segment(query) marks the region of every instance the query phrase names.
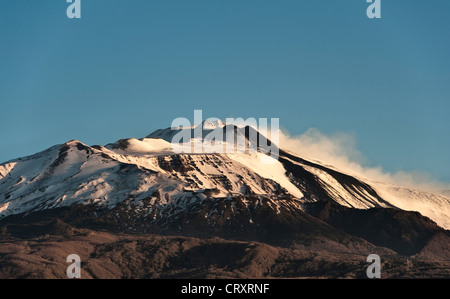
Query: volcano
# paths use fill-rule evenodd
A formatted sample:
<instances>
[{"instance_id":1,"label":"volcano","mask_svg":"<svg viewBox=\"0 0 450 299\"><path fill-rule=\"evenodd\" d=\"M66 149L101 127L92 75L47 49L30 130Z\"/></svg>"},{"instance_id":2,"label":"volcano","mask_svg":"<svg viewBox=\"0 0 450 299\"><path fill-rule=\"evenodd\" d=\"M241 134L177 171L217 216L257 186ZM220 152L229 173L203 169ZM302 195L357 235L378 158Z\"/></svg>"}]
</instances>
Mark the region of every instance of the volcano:
<instances>
[{"instance_id":1,"label":"volcano","mask_svg":"<svg viewBox=\"0 0 450 299\"><path fill-rule=\"evenodd\" d=\"M442 194L421 191L386 183L374 182L342 171L322 162L308 159L277 146L277 157L267 155L275 145L252 126L228 126L221 122L205 122L201 124L204 130L200 137L192 133L196 128L160 129L143 138L127 138L105 145L87 145L77 140L54 146L39 153L0 164L0 243L4 249L15 245L26 251L33 242L46 242L55 248L68 242L78 242L79 250L87 253L89 276L98 278L195 277L241 277L251 278L272 277L361 277L364 256L377 252L390 265L388 277L418 277L425 275L447 278L450 267L437 266L450 264L450 199ZM190 144L201 143L211 132L231 130L236 137L241 136L246 145L254 144L255 152L180 152L177 144L170 142L182 130L189 130ZM48 259L49 253L43 249L37 252L35 260L17 264L17 252L7 250L0 256L0 277L45 277L64 277L64 271L53 269L51 273L39 270L27 270L28 264ZM406 271L401 264L413 258L421 271ZM152 264L156 253L166 246L172 248L161 255L162 265ZM132 262L115 257L117 251L139 261ZM111 260L101 269L94 265L109 255ZM222 139L213 141L226 147L228 140ZM187 261L187 257L198 259L198 264ZM91 240L95 237L103 238L104 242ZM227 255L237 255L235 260Z\"/></svg>"}]
</instances>

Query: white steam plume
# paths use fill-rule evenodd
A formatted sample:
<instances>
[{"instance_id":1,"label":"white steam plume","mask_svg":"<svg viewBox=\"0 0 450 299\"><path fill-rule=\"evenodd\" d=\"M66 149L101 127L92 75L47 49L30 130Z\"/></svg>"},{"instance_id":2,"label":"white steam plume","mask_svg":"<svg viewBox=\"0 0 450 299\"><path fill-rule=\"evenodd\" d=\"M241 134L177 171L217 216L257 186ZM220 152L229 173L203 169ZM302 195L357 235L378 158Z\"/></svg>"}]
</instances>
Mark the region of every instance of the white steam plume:
<instances>
[{"instance_id":1,"label":"white steam plume","mask_svg":"<svg viewBox=\"0 0 450 299\"><path fill-rule=\"evenodd\" d=\"M291 136L285 131L280 131L279 136L279 144L280 148L293 152L307 159L320 161L324 164L332 166L339 170L365 179L419 189L426 191L431 191L435 192L450 189L450 184L434 180L430 174L424 171L415 171L411 172L401 171L390 173L384 170L379 166L374 167L364 166L365 159L363 154L357 149L355 137L351 134L341 133L331 135L327 135L314 128L310 128L304 133L298 136Z\"/></svg>"}]
</instances>

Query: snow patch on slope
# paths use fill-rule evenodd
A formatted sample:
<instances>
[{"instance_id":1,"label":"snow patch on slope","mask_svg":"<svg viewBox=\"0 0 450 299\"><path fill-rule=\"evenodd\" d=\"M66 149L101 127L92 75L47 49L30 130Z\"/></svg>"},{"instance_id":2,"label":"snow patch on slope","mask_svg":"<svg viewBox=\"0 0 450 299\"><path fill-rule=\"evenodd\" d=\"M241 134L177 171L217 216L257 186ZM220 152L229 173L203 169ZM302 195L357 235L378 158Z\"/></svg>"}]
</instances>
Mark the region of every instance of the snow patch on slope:
<instances>
[{"instance_id":1,"label":"snow patch on slope","mask_svg":"<svg viewBox=\"0 0 450 299\"><path fill-rule=\"evenodd\" d=\"M283 165L278 161L273 158L261 153L255 153L253 154L227 154L227 156L233 160L238 162L257 173L259 175L264 178L271 179L280 184L284 188L292 195L298 198L303 198L304 196L302 192L290 181L286 175L286 171ZM270 159L274 161L265 161Z\"/></svg>"},{"instance_id":2,"label":"snow patch on slope","mask_svg":"<svg viewBox=\"0 0 450 299\"><path fill-rule=\"evenodd\" d=\"M365 209L371 208L379 206L386 207L384 203L379 202L377 198L374 197L367 193L365 189L357 188L358 192L351 191L346 188L333 177L326 172L320 169L304 165L303 166L305 169L316 176L319 180L321 184L325 191L327 191L328 195L341 205L352 208Z\"/></svg>"},{"instance_id":3,"label":"snow patch on slope","mask_svg":"<svg viewBox=\"0 0 450 299\"><path fill-rule=\"evenodd\" d=\"M391 204L401 209L409 211L416 211L436 222L437 224L446 229L450 229L450 198L445 196L422 191L414 190L407 188L379 182L377 183L372 183L378 194Z\"/></svg>"},{"instance_id":4,"label":"snow patch on slope","mask_svg":"<svg viewBox=\"0 0 450 299\"><path fill-rule=\"evenodd\" d=\"M0 180L8 175L14 168L17 164L17 162L10 162L12 163L7 163L3 165L0 165Z\"/></svg>"}]
</instances>

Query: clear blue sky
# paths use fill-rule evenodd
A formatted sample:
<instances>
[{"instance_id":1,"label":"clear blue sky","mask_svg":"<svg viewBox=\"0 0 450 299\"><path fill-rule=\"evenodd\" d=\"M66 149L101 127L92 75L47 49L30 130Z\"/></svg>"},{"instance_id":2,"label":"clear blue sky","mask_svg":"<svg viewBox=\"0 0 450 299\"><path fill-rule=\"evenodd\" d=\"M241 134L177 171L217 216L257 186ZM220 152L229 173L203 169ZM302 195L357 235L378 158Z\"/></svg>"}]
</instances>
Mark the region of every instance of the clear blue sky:
<instances>
[{"instance_id":1,"label":"clear blue sky","mask_svg":"<svg viewBox=\"0 0 450 299\"><path fill-rule=\"evenodd\" d=\"M427 171L439 179L450 181L450 0L382 0L382 20L369 20L365 13L368 4L363 0L134 0L82 0L82 20L69 20L65 13L68 4L63 0L0 0L0 162L30 154L72 139L78 139L88 144L105 144L126 137L142 137L159 128L169 126L173 118L181 116L192 118L194 109L203 109L205 117L279 117L281 125L292 134L299 134L312 126L325 133L348 132L356 136L359 150L367 157L369 165L381 165L388 171L417 169Z\"/></svg>"}]
</instances>

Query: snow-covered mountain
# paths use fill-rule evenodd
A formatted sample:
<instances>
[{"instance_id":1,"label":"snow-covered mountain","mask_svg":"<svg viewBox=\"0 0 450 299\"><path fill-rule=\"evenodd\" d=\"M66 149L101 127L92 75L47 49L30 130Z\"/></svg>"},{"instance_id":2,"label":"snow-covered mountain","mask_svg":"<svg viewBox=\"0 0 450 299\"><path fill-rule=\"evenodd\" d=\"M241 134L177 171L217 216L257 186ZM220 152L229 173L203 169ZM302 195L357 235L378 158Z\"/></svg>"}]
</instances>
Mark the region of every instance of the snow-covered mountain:
<instances>
[{"instance_id":1,"label":"snow-covered mountain","mask_svg":"<svg viewBox=\"0 0 450 299\"><path fill-rule=\"evenodd\" d=\"M151 223L157 223L162 226L180 222L188 212L197 217L201 216L211 228L232 219L238 210L246 213L243 221L251 225L256 212L263 207L275 214L305 212L307 204L317 202L333 202L344 207L360 209L378 208L391 208L419 212L446 229L450 229L450 198L443 195L434 194L383 183L368 182L326 166L322 163L310 161L296 155L280 149L278 161L262 153L175 153L176 145L169 142L178 131L169 128L156 131L142 139L123 139L105 146L89 146L77 140L73 140L61 145L57 145L34 155L13 160L0 164L0 219L12 215L80 205L94 207L106 212L125 204L129 210ZM235 134L245 136L247 142L256 142L259 148L271 143L258 133L256 140L249 140L252 127L235 127ZM222 122L204 123L204 132L227 128ZM193 137L192 142L200 142ZM195 130L193 128L179 130Z\"/></svg>"}]
</instances>

